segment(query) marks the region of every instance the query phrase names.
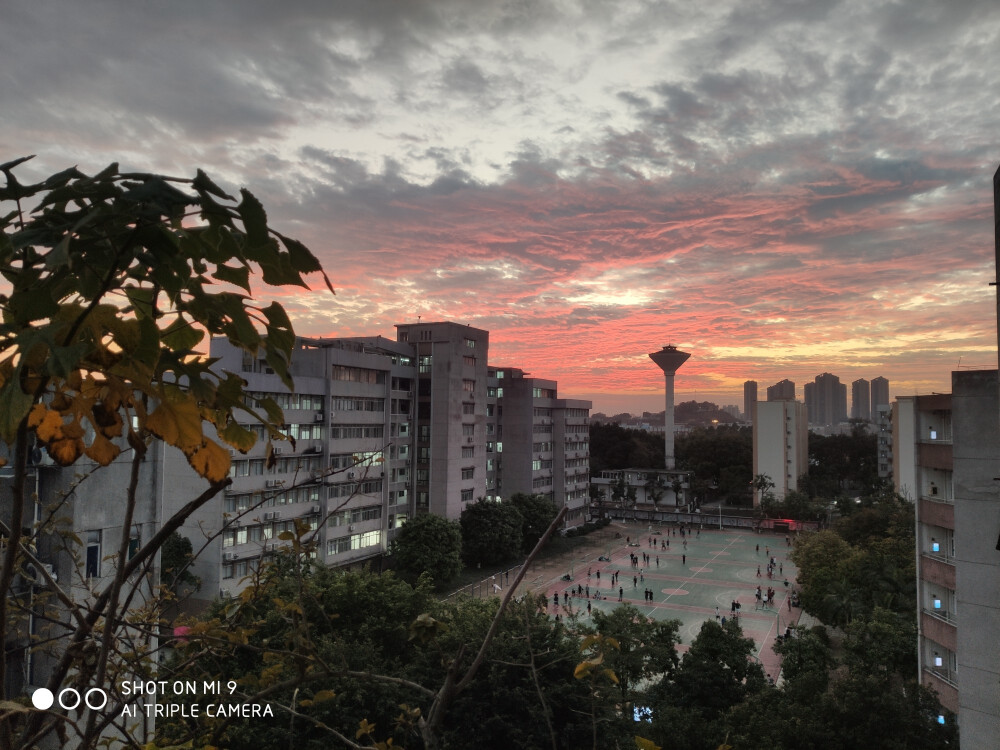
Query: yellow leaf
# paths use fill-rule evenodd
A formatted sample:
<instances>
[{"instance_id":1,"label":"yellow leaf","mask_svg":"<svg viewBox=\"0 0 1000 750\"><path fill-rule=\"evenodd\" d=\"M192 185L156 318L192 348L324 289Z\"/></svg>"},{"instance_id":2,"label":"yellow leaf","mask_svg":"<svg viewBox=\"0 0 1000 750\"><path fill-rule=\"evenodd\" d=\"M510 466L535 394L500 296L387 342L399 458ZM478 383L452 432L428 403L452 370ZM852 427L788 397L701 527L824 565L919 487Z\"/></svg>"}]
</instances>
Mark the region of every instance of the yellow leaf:
<instances>
[{"instance_id":1,"label":"yellow leaf","mask_svg":"<svg viewBox=\"0 0 1000 750\"><path fill-rule=\"evenodd\" d=\"M662 748L650 740L637 736L634 737L638 750L662 750Z\"/></svg>"},{"instance_id":2,"label":"yellow leaf","mask_svg":"<svg viewBox=\"0 0 1000 750\"><path fill-rule=\"evenodd\" d=\"M356 734L356 739L360 739L361 737L372 734L375 728L375 724L370 724L366 719L362 719L359 725L359 729Z\"/></svg>"},{"instance_id":3,"label":"yellow leaf","mask_svg":"<svg viewBox=\"0 0 1000 750\"><path fill-rule=\"evenodd\" d=\"M213 441L204 440L202 445L188 455L188 461L197 473L212 482L218 482L224 479L229 474L230 466L230 454Z\"/></svg>"},{"instance_id":4,"label":"yellow leaf","mask_svg":"<svg viewBox=\"0 0 1000 750\"><path fill-rule=\"evenodd\" d=\"M192 397L184 396L164 399L145 420L145 428L168 444L176 447L187 453L195 452L203 444L201 411Z\"/></svg>"},{"instance_id":5,"label":"yellow leaf","mask_svg":"<svg viewBox=\"0 0 1000 750\"><path fill-rule=\"evenodd\" d=\"M326 689L328 690L322 690L316 693L313 698L313 702L316 703L332 700L336 697L336 693L332 690Z\"/></svg>"},{"instance_id":6,"label":"yellow leaf","mask_svg":"<svg viewBox=\"0 0 1000 750\"><path fill-rule=\"evenodd\" d=\"M49 443L46 447L49 454L56 463L65 466L71 465L83 454L85 447L83 441L78 438L64 438Z\"/></svg>"},{"instance_id":7,"label":"yellow leaf","mask_svg":"<svg viewBox=\"0 0 1000 750\"><path fill-rule=\"evenodd\" d=\"M63 425L62 416L56 412L48 409L43 404L36 404L30 412L28 425L35 428L39 440L44 443L48 443L52 441L63 437L62 429Z\"/></svg>"},{"instance_id":8,"label":"yellow leaf","mask_svg":"<svg viewBox=\"0 0 1000 750\"><path fill-rule=\"evenodd\" d=\"M574 670L574 677L577 679L581 679L585 677L590 673L591 669L591 665L587 662L583 662L578 664Z\"/></svg>"},{"instance_id":9,"label":"yellow leaf","mask_svg":"<svg viewBox=\"0 0 1000 750\"><path fill-rule=\"evenodd\" d=\"M103 435L98 432L93 442L85 451L86 455L102 466L107 466L118 456L121 450L119 447L110 441Z\"/></svg>"}]
</instances>

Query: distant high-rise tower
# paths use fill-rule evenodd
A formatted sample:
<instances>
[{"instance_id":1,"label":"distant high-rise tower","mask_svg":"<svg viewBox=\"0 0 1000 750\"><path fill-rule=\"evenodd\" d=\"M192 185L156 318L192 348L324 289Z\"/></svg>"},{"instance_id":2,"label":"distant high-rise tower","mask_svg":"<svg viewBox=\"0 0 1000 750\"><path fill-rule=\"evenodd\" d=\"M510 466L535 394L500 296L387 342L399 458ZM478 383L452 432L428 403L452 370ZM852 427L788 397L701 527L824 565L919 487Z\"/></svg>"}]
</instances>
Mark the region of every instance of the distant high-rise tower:
<instances>
[{"instance_id":1,"label":"distant high-rise tower","mask_svg":"<svg viewBox=\"0 0 1000 750\"><path fill-rule=\"evenodd\" d=\"M805 399L810 424L821 426L835 425L847 421L847 404L846 385L841 384L838 377L829 373L823 373L815 378L813 383L805 385Z\"/></svg>"},{"instance_id":2,"label":"distant high-rise tower","mask_svg":"<svg viewBox=\"0 0 1000 750\"><path fill-rule=\"evenodd\" d=\"M872 380L870 385L871 403L871 408L873 412L877 410L879 406L886 406L890 405L889 394L889 381L883 377L877 377Z\"/></svg>"},{"instance_id":3,"label":"distant high-rise tower","mask_svg":"<svg viewBox=\"0 0 1000 750\"><path fill-rule=\"evenodd\" d=\"M677 370L690 357L689 353L682 352L672 345L666 345L659 352L650 353L649 357L663 370L665 377L665 410L664 419L665 441L665 469L675 469L674 446L674 376Z\"/></svg>"},{"instance_id":4,"label":"distant high-rise tower","mask_svg":"<svg viewBox=\"0 0 1000 750\"><path fill-rule=\"evenodd\" d=\"M757 402L758 396L758 382L749 380L744 382L744 419L748 421L753 421L754 408Z\"/></svg>"},{"instance_id":5,"label":"distant high-rise tower","mask_svg":"<svg viewBox=\"0 0 1000 750\"><path fill-rule=\"evenodd\" d=\"M787 379L783 380L767 388L767 401L788 400L795 400L795 383Z\"/></svg>"},{"instance_id":6,"label":"distant high-rise tower","mask_svg":"<svg viewBox=\"0 0 1000 750\"><path fill-rule=\"evenodd\" d=\"M852 397L851 418L871 421L872 415L871 384L866 379L859 379L852 382Z\"/></svg>"}]
</instances>

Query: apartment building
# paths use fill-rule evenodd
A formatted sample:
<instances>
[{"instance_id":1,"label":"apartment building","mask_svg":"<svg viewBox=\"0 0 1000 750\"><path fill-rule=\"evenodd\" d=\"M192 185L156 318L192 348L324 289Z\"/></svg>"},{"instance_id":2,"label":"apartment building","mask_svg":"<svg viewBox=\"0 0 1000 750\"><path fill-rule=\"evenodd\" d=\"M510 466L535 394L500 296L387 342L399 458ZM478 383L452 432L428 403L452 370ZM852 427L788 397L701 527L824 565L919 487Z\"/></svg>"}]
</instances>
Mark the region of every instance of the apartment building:
<instances>
[{"instance_id":1,"label":"apartment building","mask_svg":"<svg viewBox=\"0 0 1000 750\"><path fill-rule=\"evenodd\" d=\"M449 321L398 325L396 338L299 339L291 361L296 393L289 393L262 361L252 359L222 339L211 342L219 368L241 373L254 395L272 398L284 409L287 433L294 441L275 442L274 465L268 468L265 439L247 454L232 453L232 485L224 498L221 589L233 594L266 555L291 542L279 540L283 532L305 531L317 540L316 554L327 566L351 565L385 554L398 528L417 513L432 513L457 520L466 504L480 498L505 499L515 492L538 493L569 507L569 524L582 523L587 496L590 401L558 399L556 381L530 378L516 368L489 367L489 332Z\"/></svg>"},{"instance_id":2,"label":"apartment building","mask_svg":"<svg viewBox=\"0 0 1000 750\"><path fill-rule=\"evenodd\" d=\"M894 454L893 475L896 491L914 502L916 511L918 654L921 682L937 691L941 704L952 713L959 713L958 688L958 660L956 576L955 555L955 500L951 393L925 396L898 397L893 405L892 422Z\"/></svg>"},{"instance_id":3,"label":"apartment building","mask_svg":"<svg viewBox=\"0 0 1000 750\"><path fill-rule=\"evenodd\" d=\"M787 399L771 401L758 402L753 421L753 476L766 475L774 484L773 492L776 498L781 499L790 491L797 489L799 477L808 473L808 422L805 404L794 400ZM755 489L754 500L755 507L760 503L759 492Z\"/></svg>"}]
</instances>

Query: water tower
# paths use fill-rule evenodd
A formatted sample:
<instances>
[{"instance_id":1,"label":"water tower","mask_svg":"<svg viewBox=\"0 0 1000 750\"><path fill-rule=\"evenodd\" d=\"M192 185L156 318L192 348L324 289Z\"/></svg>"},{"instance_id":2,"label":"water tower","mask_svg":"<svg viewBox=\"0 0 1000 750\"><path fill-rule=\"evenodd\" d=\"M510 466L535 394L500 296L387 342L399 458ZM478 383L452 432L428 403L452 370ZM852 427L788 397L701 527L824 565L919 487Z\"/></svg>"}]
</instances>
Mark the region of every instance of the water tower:
<instances>
[{"instance_id":1,"label":"water tower","mask_svg":"<svg viewBox=\"0 0 1000 750\"><path fill-rule=\"evenodd\" d=\"M665 468L672 471L675 467L674 446L674 376L677 370L690 357L689 353L682 352L672 345L668 344L659 351L648 355L663 370L665 377L665 419L664 423L665 437Z\"/></svg>"}]
</instances>

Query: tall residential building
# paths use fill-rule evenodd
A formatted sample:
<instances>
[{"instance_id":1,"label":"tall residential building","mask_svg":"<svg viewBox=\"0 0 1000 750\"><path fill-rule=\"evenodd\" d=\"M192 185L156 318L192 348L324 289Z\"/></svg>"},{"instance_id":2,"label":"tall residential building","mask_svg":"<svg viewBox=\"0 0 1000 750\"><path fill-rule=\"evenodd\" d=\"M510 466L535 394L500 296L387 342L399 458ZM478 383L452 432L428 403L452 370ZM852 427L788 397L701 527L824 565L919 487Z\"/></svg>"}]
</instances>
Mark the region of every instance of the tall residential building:
<instances>
[{"instance_id":1,"label":"tall residential building","mask_svg":"<svg viewBox=\"0 0 1000 750\"><path fill-rule=\"evenodd\" d=\"M982 371L963 370L952 373L952 404L954 475L954 545L953 556L957 585L957 664L960 744L963 749L1000 747L1000 651L995 647L1000 617L1000 440L1000 385L996 370Z\"/></svg>"},{"instance_id":2,"label":"tall residential building","mask_svg":"<svg viewBox=\"0 0 1000 750\"><path fill-rule=\"evenodd\" d=\"M891 404L889 397L889 381L885 378L880 376L873 379L870 384L870 398L871 408L873 412L880 406L887 406Z\"/></svg>"},{"instance_id":3,"label":"tall residential building","mask_svg":"<svg viewBox=\"0 0 1000 750\"><path fill-rule=\"evenodd\" d=\"M758 383L752 380L744 381L743 392L744 392L743 405L743 416L745 420L752 421L755 407L758 399Z\"/></svg>"},{"instance_id":4,"label":"tall residential building","mask_svg":"<svg viewBox=\"0 0 1000 750\"><path fill-rule=\"evenodd\" d=\"M870 382L864 379L859 379L852 382L852 395L851 418L870 421L872 417L872 410L871 387Z\"/></svg>"},{"instance_id":5,"label":"tall residential building","mask_svg":"<svg viewBox=\"0 0 1000 750\"><path fill-rule=\"evenodd\" d=\"M815 378L813 383L805 384L805 401L808 414L808 420L811 425L824 426L836 425L847 420L847 404L846 385L841 384L838 377L829 373L823 373Z\"/></svg>"},{"instance_id":6,"label":"tall residential building","mask_svg":"<svg viewBox=\"0 0 1000 750\"><path fill-rule=\"evenodd\" d=\"M788 400L795 400L795 383L787 379L784 379L766 389L767 401Z\"/></svg>"},{"instance_id":7,"label":"tall residential building","mask_svg":"<svg viewBox=\"0 0 1000 750\"><path fill-rule=\"evenodd\" d=\"M875 423L877 442L877 451L878 475L880 479L892 479L894 463L893 459L892 420L892 405L882 405L875 410Z\"/></svg>"},{"instance_id":8,"label":"tall residential building","mask_svg":"<svg viewBox=\"0 0 1000 750\"><path fill-rule=\"evenodd\" d=\"M952 398L950 394L898 397L893 407L892 420L894 455L894 483L896 491L914 502L916 511L918 656L920 682L935 689L943 706L954 713L959 713L959 699L956 577L955 498L952 429Z\"/></svg>"},{"instance_id":9,"label":"tall residential building","mask_svg":"<svg viewBox=\"0 0 1000 750\"><path fill-rule=\"evenodd\" d=\"M488 365L489 332L450 322L397 325L397 338L298 339L291 364L297 392L289 394L276 374L221 339L211 343L219 368L240 373L250 391L274 399L284 410L289 434L296 442L275 444L276 464L267 469L264 440L246 455L233 453L232 482L224 500L225 526L222 537L222 588L234 592L259 559L273 550L282 531L293 531L297 519L316 531L322 561L336 567L383 555L399 527L415 514L432 513L456 520L467 504L481 497L500 499L517 492L541 494L568 508L567 525L582 523L588 495L590 401L558 399L556 381L531 378L515 368L495 368Z\"/></svg>"},{"instance_id":10,"label":"tall residential building","mask_svg":"<svg viewBox=\"0 0 1000 750\"><path fill-rule=\"evenodd\" d=\"M767 475L774 484L773 492L778 499L783 498L789 491L798 489L798 478L808 473L808 422L805 406L800 402L792 400L775 400L777 401L758 402L753 422L753 476ZM759 506L760 498L755 490L754 504Z\"/></svg>"}]
</instances>

